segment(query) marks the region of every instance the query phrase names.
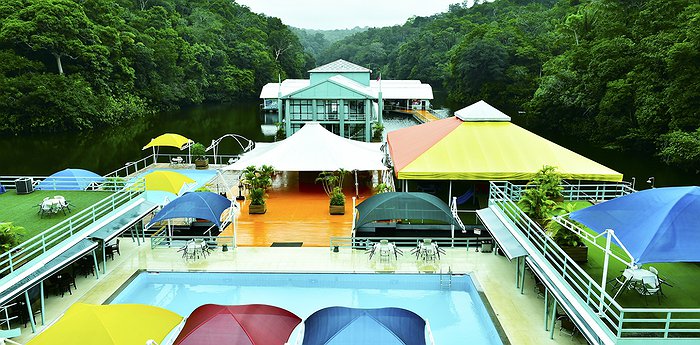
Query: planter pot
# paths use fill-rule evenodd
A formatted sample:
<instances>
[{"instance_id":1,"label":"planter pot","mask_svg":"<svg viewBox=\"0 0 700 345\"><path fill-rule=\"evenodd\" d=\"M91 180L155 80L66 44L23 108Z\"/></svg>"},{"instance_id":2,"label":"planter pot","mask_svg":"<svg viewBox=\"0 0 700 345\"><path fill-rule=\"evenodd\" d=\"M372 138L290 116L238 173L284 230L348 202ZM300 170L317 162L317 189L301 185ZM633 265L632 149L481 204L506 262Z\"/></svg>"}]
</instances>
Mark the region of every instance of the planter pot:
<instances>
[{"instance_id":1,"label":"planter pot","mask_svg":"<svg viewBox=\"0 0 700 345\"><path fill-rule=\"evenodd\" d=\"M266 209L266 205L251 205L253 204L249 205L249 214L262 214L266 213L267 207Z\"/></svg>"},{"instance_id":2,"label":"planter pot","mask_svg":"<svg viewBox=\"0 0 700 345\"><path fill-rule=\"evenodd\" d=\"M562 250L573 260L578 263L584 263L588 261L588 246L575 246L577 247L569 246L561 246Z\"/></svg>"},{"instance_id":3,"label":"planter pot","mask_svg":"<svg viewBox=\"0 0 700 345\"><path fill-rule=\"evenodd\" d=\"M334 205L330 205L329 208L330 214L333 215L344 215L345 213L345 206L343 205L338 206Z\"/></svg>"},{"instance_id":4,"label":"planter pot","mask_svg":"<svg viewBox=\"0 0 700 345\"><path fill-rule=\"evenodd\" d=\"M195 162L196 169L208 169L208 158L206 159L202 159L204 160L197 159L193 162Z\"/></svg>"}]
</instances>

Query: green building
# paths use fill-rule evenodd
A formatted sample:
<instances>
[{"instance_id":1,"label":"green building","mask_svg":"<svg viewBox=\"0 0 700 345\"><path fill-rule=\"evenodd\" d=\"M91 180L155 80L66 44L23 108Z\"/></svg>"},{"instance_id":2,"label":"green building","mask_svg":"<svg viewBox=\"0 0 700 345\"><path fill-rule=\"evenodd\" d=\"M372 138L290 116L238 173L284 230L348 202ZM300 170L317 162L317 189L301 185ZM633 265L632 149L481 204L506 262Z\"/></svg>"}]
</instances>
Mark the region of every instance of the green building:
<instances>
[{"instance_id":1,"label":"green building","mask_svg":"<svg viewBox=\"0 0 700 345\"><path fill-rule=\"evenodd\" d=\"M309 71L310 79L288 79L278 83L270 83L264 86L259 97L264 100L263 108L267 110L278 110L278 122L284 123L286 136L290 136L301 128L306 122L319 122L330 131L341 136L361 141L370 141L373 123L382 123L382 113L385 103L394 107L405 104L405 109L429 109L432 97L432 87L417 80L371 80L370 76L371 70L354 64L341 59Z\"/></svg>"}]
</instances>

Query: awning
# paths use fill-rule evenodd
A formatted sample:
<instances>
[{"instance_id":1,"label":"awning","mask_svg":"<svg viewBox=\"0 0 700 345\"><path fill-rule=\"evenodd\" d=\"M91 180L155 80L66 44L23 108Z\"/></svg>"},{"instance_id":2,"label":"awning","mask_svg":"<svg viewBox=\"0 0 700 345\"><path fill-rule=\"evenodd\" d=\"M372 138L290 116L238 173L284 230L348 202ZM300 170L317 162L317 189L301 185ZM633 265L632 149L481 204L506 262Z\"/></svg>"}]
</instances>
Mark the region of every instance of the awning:
<instances>
[{"instance_id":1,"label":"awning","mask_svg":"<svg viewBox=\"0 0 700 345\"><path fill-rule=\"evenodd\" d=\"M335 171L339 169L367 171L380 170L387 170L383 163L384 154L381 150L381 143L365 143L341 137L326 130L320 123L312 122L306 124L298 131L288 138L281 141L264 145L256 144L256 148L249 152L243 154L240 160L222 169L242 171L249 166L257 166L268 165L279 171Z\"/></svg>"},{"instance_id":2,"label":"awning","mask_svg":"<svg viewBox=\"0 0 700 345\"><path fill-rule=\"evenodd\" d=\"M97 243L87 239L83 239L74 245L64 250L58 255L51 259L47 259L50 253L60 250L56 247L52 248L47 252L32 260L24 265L18 270L9 274L8 276L2 278L1 282L10 280L25 271L25 268L33 268L32 272L8 287L3 284L0 290L0 305L4 304L16 296L40 282L56 272L67 266L97 247Z\"/></svg>"},{"instance_id":3,"label":"awning","mask_svg":"<svg viewBox=\"0 0 700 345\"><path fill-rule=\"evenodd\" d=\"M509 260L527 255L526 251L510 232L505 225L489 207L475 211L494 239L498 242L499 247L506 255Z\"/></svg>"},{"instance_id":4,"label":"awning","mask_svg":"<svg viewBox=\"0 0 700 345\"><path fill-rule=\"evenodd\" d=\"M421 219L439 221L449 224L458 225L446 203L435 196L427 193L413 192L387 192L377 194L365 200L356 206L358 213L358 218L355 223L356 228L368 223L379 220L414 219Z\"/></svg>"},{"instance_id":5,"label":"awning","mask_svg":"<svg viewBox=\"0 0 700 345\"><path fill-rule=\"evenodd\" d=\"M162 146L175 147L181 150L185 148L190 144L194 142L193 141L181 135L172 133L167 133L152 139L148 144L143 147L144 150L150 147Z\"/></svg>"},{"instance_id":6,"label":"awning","mask_svg":"<svg viewBox=\"0 0 700 345\"><path fill-rule=\"evenodd\" d=\"M164 220L176 218L196 218L205 219L215 223L217 227L221 228L221 214L232 206L231 200L212 192L188 192L165 205L150 222L149 226L154 223Z\"/></svg>"},{"instance_id":7,"label":"awning","mask_svg":"<svg viewBox=\"0 0 700 345\"><path fill-rule=\"evenodd\" d=\"M315 312L306 319L305 326L303 345L363 344L402 345L425 345L425 320L415 313L406 309L396 308L360 309L341 307L328 307Z\"/></svg>"},{"instance_id":8,"label":"awning","mask_svg":"<svg viewBox=\"0 0 700 345\"><path fill-rule=\"evenodd\" d=\"M554 143L505 120L502 116L495 120L490 120L494 113L501 113L484 102L466 112L464 118L472 120L464 121L457 117L453 117L389 132L387 139L392 160L395 165L395 171L399 179L430 180L529 180L545 165L554 166L564 179L600 181L622 181L622 174ZM485 116L475 114L480 108ZM490 107L496 111L482 111Z\"/></svg>"},{"instance_id":9,"label":"awning","mask_svg":"<svg viewBox=\"0 0 700 345\"><path fill-rule=\"evenodd\" d=\"M71 169L69 168L56 172L40 182L37 186L37 190L85 190L90 185L94 183L103 182L105 178L91 171L82 169Z\"/></svg>"},{"instance_id":10,"label":"awning","mask_svg":"<svg viewBox=\"0 0 700 345\"><path fill-rule=\"evenodd\" d=\"M133 226L150 213L157 208L157 204L144 200L117 218L91 234L90 238L98 239L104 242L108 242Z\"/></svg>"}]
</instances>

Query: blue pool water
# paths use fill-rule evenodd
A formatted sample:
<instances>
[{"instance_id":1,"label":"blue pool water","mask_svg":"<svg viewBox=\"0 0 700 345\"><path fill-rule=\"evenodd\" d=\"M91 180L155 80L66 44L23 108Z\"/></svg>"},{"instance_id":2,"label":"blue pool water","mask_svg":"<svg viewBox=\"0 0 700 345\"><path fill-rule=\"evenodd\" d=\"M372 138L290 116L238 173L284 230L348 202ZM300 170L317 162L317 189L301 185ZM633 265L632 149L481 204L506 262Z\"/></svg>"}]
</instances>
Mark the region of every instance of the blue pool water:
<instances>
[{"instance_id":1,"label":"blue pool water","mask_svg":"<svg viewBox=\"0 0 700 345\"><path fill-rule=\"evenodd\" d=\"M209 181L216 176L217 172L213 170L177 169L149 169L135 176L132 180L135 180L142 177L151 172L156 171L171 171L182 174L196 181L189 187L189 190L193 191L200 187L204 186ZM147 200L154 203L161 204L165 203L166 198L171 202L176 196L175 194L163 191L147 191L143 194ZM221 191L225 190L225 186L219 186ZM218 192L215 189L214 192Z\"/></svg>"},{"instance_id":2,"label":"blue pool water","mask_svg":"<svg viewBox=\"0 0 700 345\"><path fill-rule=\"evenodd\" d=\"M212 303L230 305L259 303L277 306L293 312L304 320L314 312L325 307L339 306L362 308L398 307L413 311L429 322L436 344L442 345L472 344L502 344L495 327L490 318L469 275L453 276L450 289L441 288L439 275L367 274L288 274L266 273L188 273L172 272L162 273L145 272L140 274L113 299L110 303L139 303L163 307L186 317L201 304ZM296 330L290 339L294 341L296 337Z\"/></svg>"}]
</instances>

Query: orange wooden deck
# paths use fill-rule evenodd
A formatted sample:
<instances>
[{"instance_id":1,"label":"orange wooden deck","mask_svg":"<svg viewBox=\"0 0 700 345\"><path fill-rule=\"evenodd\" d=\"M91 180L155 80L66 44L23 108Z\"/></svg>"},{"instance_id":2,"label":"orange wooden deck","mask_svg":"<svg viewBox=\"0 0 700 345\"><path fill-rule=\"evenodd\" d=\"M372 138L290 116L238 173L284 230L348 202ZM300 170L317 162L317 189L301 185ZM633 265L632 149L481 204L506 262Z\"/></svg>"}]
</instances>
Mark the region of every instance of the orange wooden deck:
<instances>
[{"instance_id":1,"label":"orange wooden deck","mask_svg":"<svg viewBox=\"0 0 700 345\"><path fill-rule=\"evenodd\" d=\"M242 211L238 220L237 243L241 246L269 246L274 242L303 242L303 246L329 246L330 236L351 236L352 216L352 202L351 197L355 195L354 178L351 174L346 177L344 188L346 199L346 215L329 215L329 198L323 191L321 185L313 182L318 173L281 172L274 178L267 202L267 213L260 215L252 215L248 214L249 199L242 203ZM372 192L370 188L362 185L364 181L371 180L373 176L365 176L358 178L360 182L358 203L370 196ZM232 236L232 227L227 227L220 236ZM235 189L235 196L239 193Z\"/></svg>"}]
</instances>

